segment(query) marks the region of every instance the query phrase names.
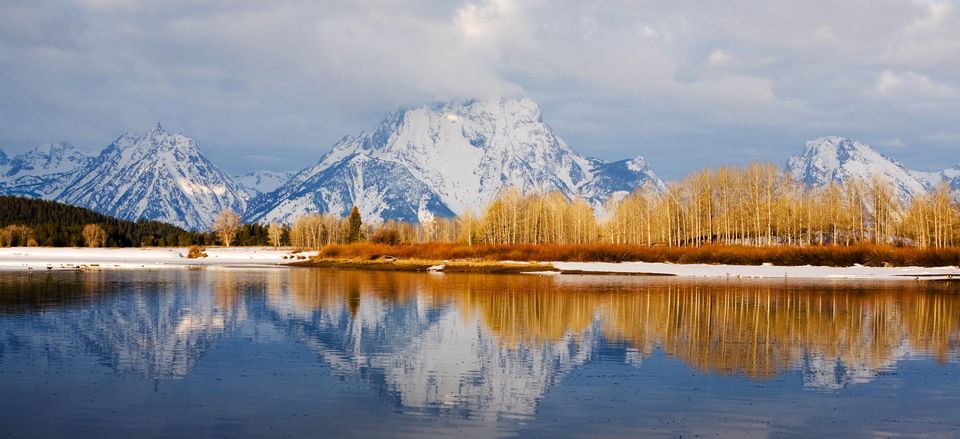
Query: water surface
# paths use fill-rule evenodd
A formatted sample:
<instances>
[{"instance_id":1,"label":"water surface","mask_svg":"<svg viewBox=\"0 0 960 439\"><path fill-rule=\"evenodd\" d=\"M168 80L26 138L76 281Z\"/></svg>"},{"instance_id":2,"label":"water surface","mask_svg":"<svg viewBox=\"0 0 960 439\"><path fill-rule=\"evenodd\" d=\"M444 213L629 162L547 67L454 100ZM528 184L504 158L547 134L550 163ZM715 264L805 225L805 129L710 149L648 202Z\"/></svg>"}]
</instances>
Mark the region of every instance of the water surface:
<instances>
[{"instance_id":1,"label":"water surface","mask_svg":"<svg viewBox=\"0 0 960 439\"><path fill-rule=\"evenodd\" d=\"M886 282L707 281L617 276L447 275L298 269L72 273L0 273L0 437L331 437L434 436L485 437L627 437L648 436L811 437L960 436L960 287L956 283Z\"/></svg>"}]
</instances>

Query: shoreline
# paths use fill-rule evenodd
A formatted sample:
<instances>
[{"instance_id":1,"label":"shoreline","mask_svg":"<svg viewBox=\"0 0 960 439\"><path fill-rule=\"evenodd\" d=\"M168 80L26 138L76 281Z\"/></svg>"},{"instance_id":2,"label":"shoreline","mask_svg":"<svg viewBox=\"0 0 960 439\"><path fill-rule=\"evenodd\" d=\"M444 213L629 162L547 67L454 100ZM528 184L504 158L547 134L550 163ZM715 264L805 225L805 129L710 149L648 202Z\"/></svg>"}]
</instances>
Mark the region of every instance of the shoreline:
<instances>
[{"instance_id":1,"label":"shoreline","mask_svg":"<svg viewBox=\"0 0 960 439\"><path fill-rule=\"evenodd\" d=\"M116 248L45 247L9 247L0 249L0 271L73 270L126 270L149 269L202 268L260 268L285 267L298 260L302 261L314 256L317 252L294 252L290 249L267 247L218 247L205 249L207 257L199 258L187 258L188 248L184 247Z\"/></svg>"},{"instance_id":2,"label":"shoreline","mask_svg":"<svg viewBox=\"0 0 960 439\"><path fill-rule=\"evenodd\" d=\"M15 248L0 248L0 271L57 271L226 268L308 268L417 272L561 275L567 276L584 275L644 276L698 278L820 279L833 280L917 280L960 281L960 269L954 266L940 267L873 267L858 265L848 267L752 265L714 264L680 264L656 262L570 262L548 261L538 262L459 260L400 259L318 258L318 252L295 252L289 248L255 247L216 247L206 249L207 257L192 259L186 257L188 250L184 247L142 248L73 248L19 247Z\"/></svg>"},{"instance_id":3,"label":"shoreline","mask_svg":"<svg viewBox=\"0 0 960 439\"><path fill-rule=\"evenodd\" d=\"M960 281L960 270L956 267L872 267L860 266L842 267L806 266L681 264L638 262L605 263L601 262L523 262L509 261L487 262L455 261L411 261L407 260L379 261L336 259L323 259L292 263L291 266L332 269L348 269L372 271L395 271L449 273L512 273L559 276L586 275L668 277L710 279L734 278L743 279L790 279L805 280L812 279L835 280L893 280Z\"/></svg>"}]
</instances>

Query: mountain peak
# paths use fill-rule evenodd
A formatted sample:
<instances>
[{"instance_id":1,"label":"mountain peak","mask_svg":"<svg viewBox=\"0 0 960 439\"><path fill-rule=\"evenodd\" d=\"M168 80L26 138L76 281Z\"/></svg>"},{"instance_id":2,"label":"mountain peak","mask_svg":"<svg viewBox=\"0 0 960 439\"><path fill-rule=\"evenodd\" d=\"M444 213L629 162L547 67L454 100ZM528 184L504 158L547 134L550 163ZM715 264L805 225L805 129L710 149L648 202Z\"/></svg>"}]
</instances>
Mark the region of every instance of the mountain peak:
<instances>
[{"instance_id":1,"label":"mountain peak","mask_svg":"<svg viewBox=\"0 0 960 439\"><path fill-rule=\"evenodd\" d=\"M459 107L461 112L470 115L479 115L483 114L496 115L503 115L515 120L520 121L536 123L542 123L541 111L537 103L528 98L523 97L519 98L474 99L467 101L460 105L451 105L454 107Z\"/></svg>"},{"instance_id":2,"label":"mountain peak","mask_svg":"<svg viewBox=\"0 0 960 439\"><path fill-rule=\"evenodd\" d=\"M247 214L247 220L287 222L304 213L326 212L343 215L355 204L363 216L373 220L400 219L414 222L433 216L449 216L483 208L505 187L514 187L524 191L555 191L572 198L581 196L598 208L614 192L633 190L649 180L658 188L663 184L648 168L643 158L611 163L588 159L576 152L542 121L539 105L527 98L494 98L430 104L391 113L371 132L344 138L313 167L300 172L287 184L253 201Z\"/></svg>"},{"instance_id":3,"label":"mountain peak","mask_svg":"<svg viewBox=\"0 0 960 439\"><path fill-rule=\"evenodd\" d=\"M102 151L90 165L56 197L57 200L85 207L124 219L136 220L141 219L162 220L185 228L198 230L208 228L216 215L225 208L239 212L243 211L247 195L234 179L210 162L201 152L194 141L181 133L170 134L158 123L152 130L143 135L124 134Z\"/></svg>"},{"instance_id":4,"label":"mountain peak","mask_svg":"<svg viewBox=\"0 0 960 439\"><path fill-rule=\"evenodd\" d=\"M838 136L826 136L805 142L805 155L812 154L831 155L842 159L851 157L856 155L873 154L880 154L873 147L869 145L848 137Z\"/></svg>"},{"instance_id":5,"label":"mountain peak","mask_svg":"<svg viewBox=\"0 0 960 439\"><path fill-rule=\"evenodd\" d=\"M907 169L903 164L884 155L868 144L847 137L835 136L817 138L807 142L801 155L791 157L786 164L787 171L797 180L811 187L819 187L834 183L841 184L854 180L870 181L876 177L890 184L896 189L901 199L905 200L929 190L929 183L918 172Z\"/></svg>"},{"instance_id":6,"label":"mountain peak","mask_svg":"<svg viewBox=\"0 0 960 439\"><path fill-rule=\"evenodd\" d=\"M134 134L127 132L116 139L104 152L116 150L124 154L137 156L144 155L149 156L160 150L175 151L180 151L184 154L195 153L200 154L199 149L193 139L179 132L174 134L165 129L158 122L152 129L143 134Z\"/></svg>"},{"instance_id":7,"label":"mountain peak","mask_svg":"<svg viewBox=\"0 0 960 439\"><path fill-rule=\"evenodd\" d=\"M631 170L637 172L650 172L649 165L646 160L644 156L639 155L631 159L627 163L627 167Z\"/></svg>"}]
</instances>

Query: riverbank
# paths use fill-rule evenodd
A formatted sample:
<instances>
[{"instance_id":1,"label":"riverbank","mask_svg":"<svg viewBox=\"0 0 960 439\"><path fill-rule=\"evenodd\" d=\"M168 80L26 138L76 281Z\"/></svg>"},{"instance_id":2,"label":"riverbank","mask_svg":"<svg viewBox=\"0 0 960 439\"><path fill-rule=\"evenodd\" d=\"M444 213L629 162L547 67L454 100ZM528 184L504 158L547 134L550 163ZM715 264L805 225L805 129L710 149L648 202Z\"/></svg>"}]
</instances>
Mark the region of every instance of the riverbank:
<instances>
[{"instance_id":1,"label":"riverbank","mask_svg":"<svg viewBox=\"0 0 960 439\"><path fill-rule=\"evenodd\" d=\"M272 267L311 267L315 268L448 273L487 273L496 274L523 273L543 275L609 275L664 276L703 278L855 279L866 280L960 280L960 270L955 266L933 267L907 266L903 267L854 265L841 267L806 265L785 266L767 263L754 265L738 264L679 264L660 262L610 262L486 260L469 258L447 259L436 259L401 257L382 255L371 257L325 257L322 252L296 252L291 249L260 247L208 248L204 258L188 258L188 248L21 248L0 248L0 270L80 270L210 268L222 267L243 268Z\"/></svg>"},{"instance_id":2,"label":"riverbank","mask_svg":"<svg viewBox=\"0 0 960 439\"><path fill-rule=\"evenodd\" d=\"M12 248L0 248L0 270L86 270L109 269L153 269L187 267L269 267L286 266L297 261L302 261L316 255L316 252L295 252L290 249L278 249L270 247L238 247L208 248L204 250L206 257L198 258L188 258L189 249L182 247L117 248L37 247L14 247Z\"/></svg>"},{"instance_id":3,"label":"riverbank","mask_svg":"<svg viewBox=\"0 0 960 439\"><path fill-rule=\"evenodd\" d=\"M888 280L960 280L960 270L956 267L870 267L859 265L847 267L799 266L708 264L683 264L636 262L609 263L599 262L564 262L468 261L464 260L442 261L391 259L366 260L321 258L290 264L296 266L335 269L353 269L379 271L398 271L452 273L521 273L543 275L604 275L657 276L699 278L813 279Z\"/></svg>"}]
</instances>

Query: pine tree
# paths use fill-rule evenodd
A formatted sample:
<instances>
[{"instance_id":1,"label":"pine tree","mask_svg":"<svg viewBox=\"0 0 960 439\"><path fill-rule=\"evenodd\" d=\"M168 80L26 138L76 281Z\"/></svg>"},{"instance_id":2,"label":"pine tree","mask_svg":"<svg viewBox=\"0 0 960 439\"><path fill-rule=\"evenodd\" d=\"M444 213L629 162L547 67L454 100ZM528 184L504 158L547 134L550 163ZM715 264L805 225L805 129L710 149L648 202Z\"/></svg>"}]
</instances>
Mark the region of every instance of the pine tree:
<instances>
[{"instance_id":1,"label":"pine tree","mask_svg":"<svg viewBox=\"0 0 960 439\"><path fill-rule=\"evenodd\" d=\"M358 209L355 205L351 211L348 221L349 228L348 231L348 242L352 243L359 241L362 222L360 214Z\"/></svg>"}]
</instances>

